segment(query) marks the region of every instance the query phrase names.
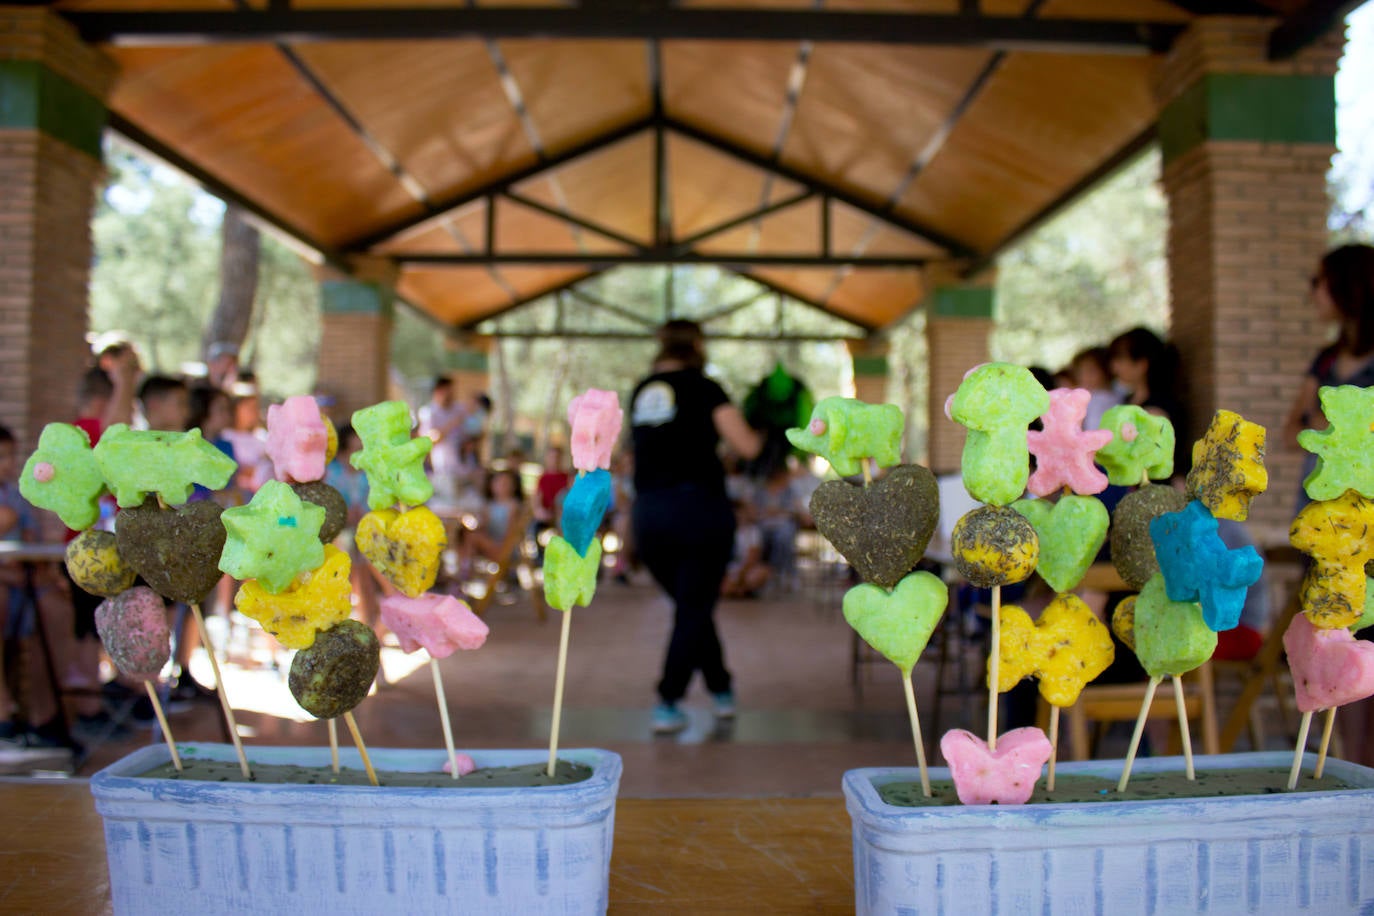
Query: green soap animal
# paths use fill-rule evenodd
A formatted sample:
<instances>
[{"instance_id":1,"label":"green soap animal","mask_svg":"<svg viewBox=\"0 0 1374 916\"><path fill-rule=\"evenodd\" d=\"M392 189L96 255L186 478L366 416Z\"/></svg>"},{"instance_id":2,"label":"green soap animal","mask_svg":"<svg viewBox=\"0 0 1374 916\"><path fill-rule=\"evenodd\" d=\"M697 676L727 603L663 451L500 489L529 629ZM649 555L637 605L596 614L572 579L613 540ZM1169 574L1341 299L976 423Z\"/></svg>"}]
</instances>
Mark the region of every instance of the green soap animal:
<instances>
[{"instance_id":1,"label":"green soap animal","mask_svg":"<svg viewBox=\"0 0 1374 916\"><path fill-rule=\"evenodd\" d=\"M863 458L873 458L879 467L890 467L900 463L900 443L904 428L904 418L901 409L892 404L872 405L853 398L830 397L819 402L813 410L809 424L804 428L793 428L786 431L787 438L794 446L825 458L839 475L847 477L861 472Z\"/></svg>"},{"instance_id":2,"label":"green soap animal","mask_svg":"<svg viewBox=\"0 0 1374 916\"><path fill-rule=\"evenodd\" d=\"M94 457L107 485L122 509L141 505L149 493L158 493L169 506L178 506L187 502L196 483L214 491L224 488L237 468L236 462L204 439L199 428L183 432L134 430L123 424L116 424L107 429L94 449Z\"/></svg>"}]
</instances>

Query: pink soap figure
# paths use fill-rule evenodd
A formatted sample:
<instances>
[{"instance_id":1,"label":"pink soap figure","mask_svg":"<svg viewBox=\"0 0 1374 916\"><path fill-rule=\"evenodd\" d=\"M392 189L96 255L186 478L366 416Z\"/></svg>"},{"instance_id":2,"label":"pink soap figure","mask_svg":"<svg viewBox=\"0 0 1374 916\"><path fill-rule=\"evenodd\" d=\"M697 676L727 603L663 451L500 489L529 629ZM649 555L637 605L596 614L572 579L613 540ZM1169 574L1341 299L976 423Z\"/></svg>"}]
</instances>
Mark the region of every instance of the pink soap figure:
<instances>
[{"instance_id":1,"label":"pink soap figure","mask_svg":"<svg viewBox=\"0 0 1374 916\"><path fill-rule=\"evenodd\" d=\"M164 600L150 588L139 586L127 590L101 603L94 613L97 632L111 659L120 671L139 680L155 679L170 657L170 632Z\"/></svg>"},{"instance_id":2,"label":"pink soap figure","mask_svg":"<svg viewBox=\"0 0 1374 916\"><path fill-rule=\"evenodd\" d=\"M444 659L459 649L470 650L481 648L490 629L465 603L451 596L429 592L413 598L398 593L382 600L380 604L381 621L397 635L403 651L409 653L423 647L434 659Z\"/></svg>"},{"instance_id":3,"label":"pink soap figure","mask_svg":"<svg viewBox=\"0 0 1374 916\"><path fill-rule=\"evenodd\" d=\"M997 750L991 751L982 739L967 730L955 729L946 733L941 740L941 751L949 767L959 800L965 805L1004 804L1024 804L1030 799L1042 769L1052 753L1051 742L1039 728L1027 727L1013 730L997 738Z\"/></svg>"},{"instance_id":4,"label":"pink soap figure","mask_svg":"<svg viewBox=\"0 0 1374 916\"><path fill-rule=\"evenodd\" d=\"M446 760L443 766L443 772L453 775L456 764L457 776L468 775L476 770L476 764L472 757L466 754L455 754L454 760Z\"/></svg>"},{"instance_id":5,"label":"pink soap figure","mask_svg":"<svg viewBox=\"0 0 1374 916\"><path fill-rule=\"evenodd\" d=\"M1293 678L1298 709L1304 713L1334 708L1361 700L1374 694L1374 643L1357 640L1347 628L1322 629L1315 627L1305 614L1295 616L1283 638Z\"/></svg>"},{"instance_id":6,"label":"pink soap figure","mask_svg":"<svg viewBox=\"0 0 1374 916\"><path fill-rule=\"evenodd\" d=\"M612 391L591 388L571 401L567 412L571 429L571 450L574 466L577 470L589 472L599 469L609 469L611 456L622 427L623 411L619 405L618 395Z\"/></svg>"},{"instance_id":7,"label":"pink soap figure","mask_svg":"<svg viewBox=\"0 0 1374 916\"><path fill-rule=\"evenodd\" d=\"M306 395L289 397L280 405L269 405L267 416L267 435L266 452L274 467L276 477L279 481L302 483L321 480L325 473L328 435L324 420L314 398Z\"/></svg>"},{"instance_id":8,"label":"pink soap figure","mask_svg":"<svg viewBox=\"0 0 1374 916\"><path fill-rule=\"evenodd\" d=\"M1046 497L1067 486L1072 492L1081 495L1092 495L1102 492L1108 484L1108 477L1093 464L1096 453L1112 439L1112 433L1107 430L1084 431L1082 427L1092 395L1087 389L1057 389L1049 391L1050 407L1042 417L1043 431L1027 431L1028 448L1036 460L1036 470L1029 478L1027 488L1036 497Z\"/></svg>"}]
</instances>

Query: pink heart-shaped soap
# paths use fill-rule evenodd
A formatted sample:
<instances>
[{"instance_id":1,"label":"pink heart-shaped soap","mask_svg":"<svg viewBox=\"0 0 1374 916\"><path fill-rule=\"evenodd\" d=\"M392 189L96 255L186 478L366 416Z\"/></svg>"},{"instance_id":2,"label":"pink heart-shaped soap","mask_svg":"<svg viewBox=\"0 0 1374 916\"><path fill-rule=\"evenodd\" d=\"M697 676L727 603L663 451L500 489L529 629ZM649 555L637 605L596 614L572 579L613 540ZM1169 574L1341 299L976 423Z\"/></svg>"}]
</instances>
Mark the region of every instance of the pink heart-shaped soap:
<instances>
[{"instance_id":1,"label":"pink heart-shaped soap","mask_svg":"<svg viewBox=\"0 0 1374 916\"><path fill-rule=\"evenodd\" d=\"M1042 769L1052 753L1051 742L1039 728L1025 727L1012 730L999 737L996 751L989 750L987 743L972 733L961 729L950 730L941 739L941 751L950 770L959 799L964 805L1003 804L1024 804L1030 799Z\"/></svg>"},{"instance_id":2,"label":"pink heart-shaped soap","mask_svg":"<svg viewBox=\"0 0 1374 916\"><path fill-rule=\"evenodd\" d=\"M1297 614L1284 635L1283 641L1294 680L1297 707L1304 713L1341 706L1374 695L1374 643L1358 640L1345 628L1321 629L1314 626L1305 614Z\"/></svg>"}]
</instances>

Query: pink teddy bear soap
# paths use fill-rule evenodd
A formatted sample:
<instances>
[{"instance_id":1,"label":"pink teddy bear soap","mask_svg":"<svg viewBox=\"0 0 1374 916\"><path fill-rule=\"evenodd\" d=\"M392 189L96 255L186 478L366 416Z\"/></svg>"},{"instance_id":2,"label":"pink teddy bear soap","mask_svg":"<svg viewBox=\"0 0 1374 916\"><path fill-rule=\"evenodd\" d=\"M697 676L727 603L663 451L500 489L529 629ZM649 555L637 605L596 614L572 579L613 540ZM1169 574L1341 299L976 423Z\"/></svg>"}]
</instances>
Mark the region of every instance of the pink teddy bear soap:
<instances>
[{"instance_id":1,"label":"pink teddy bear soap","mask_svg":"<svg viewBox=\"0 0 1374 916\"><path fill-rule=\"evenodd\" d=\"M577 470L586 472L609 468L611 456L623 424L623 411L619 405L618 395L614 392L592 388L572 399L567 412L571 429L571 451L574 465Z\"/></svg>"},{"instance_id":2,"label":"pink teddy bear soap","mask_svg":"<svg viewBox=\"0 0 1374 916\"><path fill-rule=\"evenodd\" d=\"M170 656L170 632L165 605L162 598L150 588L139 585L101 603L95 613L96 630L108 654L120 671L139 679L155 679Z\"/></svg>"},{"instance_id":3,"label":"pink teddy bear soap","mask_svg":"<svg viewBox=\"0 0 1374 916\"><path fill-rule=\"evenodd\" d=\"M282 404L269 406L267 416L267 453L273 463L276 478L284 482L304 483L319 480L324 477L328 450L329 430L314 398L306 395L287 398Z\"/></svg>"}]
</instances>

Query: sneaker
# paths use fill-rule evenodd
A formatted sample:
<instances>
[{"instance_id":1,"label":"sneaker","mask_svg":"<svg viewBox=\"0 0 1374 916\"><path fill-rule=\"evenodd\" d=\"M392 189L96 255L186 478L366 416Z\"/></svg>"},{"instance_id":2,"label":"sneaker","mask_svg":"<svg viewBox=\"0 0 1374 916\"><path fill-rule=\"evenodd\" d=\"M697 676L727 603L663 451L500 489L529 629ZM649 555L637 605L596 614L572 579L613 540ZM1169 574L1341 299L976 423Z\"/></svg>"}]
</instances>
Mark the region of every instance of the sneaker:
<instances>
[{"instance_id":1,"label":"sneaker","mask_svg":"<svg viewBox=\"0 0 1374 916\"><path fill-rule=\"evenodd\" d=\"M661 703L654 708L652 715L652 728L655 733L664 734L669 734L681 731L687 727L688 721L687 716L673 704Z\"/></svg>"},{"instance_id":2,"label":"sneaker","mask_svg":"<svg viewBox=\"0 0 1374 916\"><path fill-rule=\"evenodd\" d=\"M729 691L713 694L714 708L714 713L717 718L734 718L736 711L735 701L733 693Z\"/></svg>"}]
</instances>

